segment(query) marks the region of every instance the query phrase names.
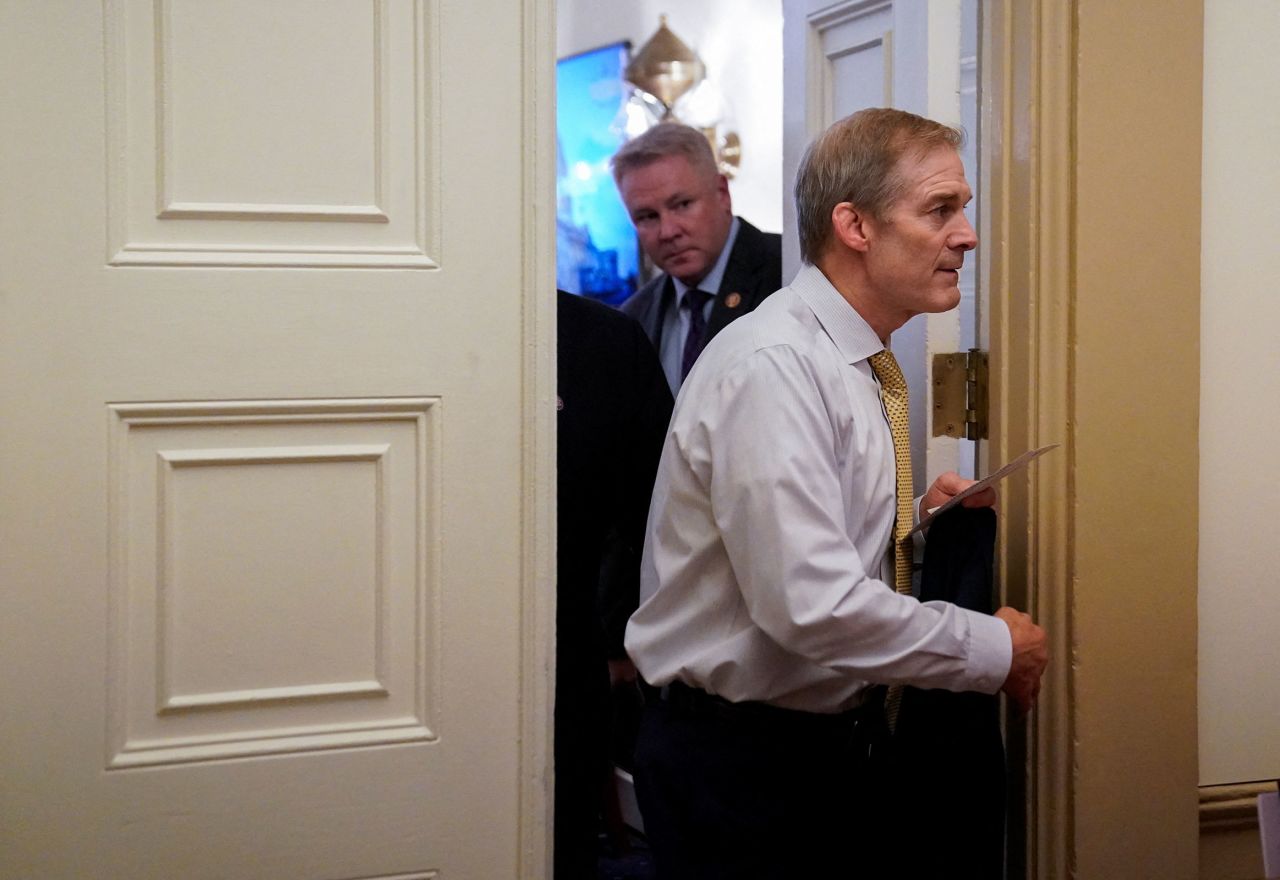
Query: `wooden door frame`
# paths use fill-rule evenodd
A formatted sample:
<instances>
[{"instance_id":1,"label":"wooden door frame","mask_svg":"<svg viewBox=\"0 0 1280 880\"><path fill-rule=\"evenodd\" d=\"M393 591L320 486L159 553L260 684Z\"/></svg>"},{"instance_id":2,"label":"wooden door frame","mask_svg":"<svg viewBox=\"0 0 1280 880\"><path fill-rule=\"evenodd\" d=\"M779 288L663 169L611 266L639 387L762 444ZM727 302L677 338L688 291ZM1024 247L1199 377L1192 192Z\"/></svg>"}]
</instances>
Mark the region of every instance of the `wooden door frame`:
<instances>
[{"instance_id":1,"label":"wooden door frame","mask_svg":"<svg viewBox=\"0 0 1280 880\"><path fill-rule=\"evenodd\" d=\"M1001 462L1030 447L1061 441L1064 446L1004 491L1001 577L1009 602L1028 608L1051 634L1051 662L1039 708L1029 720L1010 725L1010 754L1025 770L1025 814L1011 827L1012 877L1195 877L1198 868L1197 667L1197 591L1200 220L1203 20L1200 0L1116 3L1105 0L994 0L983 5L982 95L987 209L982 220L992 348L992 459ZM1175 498L1162 474L1180 475ZM1117 392L1118 376L1132 393Z\"/></svg>"},{"instance_id":2,"label":"wooden door frame","mask_svg":"<svg viewBox=\"0 0 1280 880\"><path fill-rule=\"evenodd\" d=\"M518 10L523 19L523 190L521 194L523 237L521 258L524 278L522 328L523 350L521 467L522 471L521 602L519 792L518 877L552 877L553 718L556 599L556 375L555 221L555 0L522 0Z\"/></svg>"}]
</instances>

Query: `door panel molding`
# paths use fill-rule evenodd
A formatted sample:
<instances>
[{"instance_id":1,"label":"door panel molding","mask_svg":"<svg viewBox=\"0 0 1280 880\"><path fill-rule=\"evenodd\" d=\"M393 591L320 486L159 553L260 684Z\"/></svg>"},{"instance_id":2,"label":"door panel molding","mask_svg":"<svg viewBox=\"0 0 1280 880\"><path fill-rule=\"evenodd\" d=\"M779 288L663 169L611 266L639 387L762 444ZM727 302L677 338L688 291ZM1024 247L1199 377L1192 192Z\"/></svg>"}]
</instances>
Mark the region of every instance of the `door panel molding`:
<instances>
[{"instance_id":1,"label":"door panel molding","mask_svg":"<svg viewBox=\"0 0 1280 880\"><path fill-rule=\"evenodd\" d=\"M110 404L110 418L108 770L438 739L440 576L435 553L442 520L441 408L439 398L348 400L202 401ZM393 655L388 646L393 639L414 649ZM275 656L280 644L291 644L286 661Z\"/></svg>"},{"instance_id":2,"label":"door panel molding","mask_svg":"<svg viewBox=\"0 0 1280 880\"><path fill-rule=\"evenodd\" d=\"M892 56L893 4L890 0L869 1L851 0L810 15L807 20L810 45L809 74L806 78L808 117L808 135L812 138L849 112L844 105L860 107L868 104L861 97L838 95L841 83L854 79L851 72L865 73L869 82L881 78L878 100L868 102L872 105L892 106ZM865 87L875 92L874 83ZM848 73L842 76L839 71L846 69Z\"/></svg>"},{"instance_id":3,"label":"door panel molding","mask_svg":"<svg viewBox=\"0 0 1280 880\"><path fill-rule=\"evenodd\" d=\"M170 0L103 0L107 92L109 264L119 266L261 266L437 269L441 263L440 30L438 0L334 6L326 17L310 15L305 6L208 5ZM274 84L257 95L227 88L249 73ZM233 125L240 136L224 137Z\"/></svg>"}]
</instances>

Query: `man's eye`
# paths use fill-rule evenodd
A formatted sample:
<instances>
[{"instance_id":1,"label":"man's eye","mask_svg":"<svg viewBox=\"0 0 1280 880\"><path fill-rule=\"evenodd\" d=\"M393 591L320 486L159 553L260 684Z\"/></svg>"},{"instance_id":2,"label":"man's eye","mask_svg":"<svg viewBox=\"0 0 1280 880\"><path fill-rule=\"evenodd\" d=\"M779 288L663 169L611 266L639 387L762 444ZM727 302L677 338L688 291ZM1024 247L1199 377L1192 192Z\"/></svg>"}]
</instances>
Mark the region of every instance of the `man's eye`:
<instances>
[{"instance_id":1,"label":"man's eye","mask_svg":"<svg viewBox=\"0 0 1280 880\"><path fill-rule=\"evenodd\" d=\"M675 208L678 210L685 210L692 205L693 201L692 199L682 199L675 204Z\"/></svg>"}]
</instances>

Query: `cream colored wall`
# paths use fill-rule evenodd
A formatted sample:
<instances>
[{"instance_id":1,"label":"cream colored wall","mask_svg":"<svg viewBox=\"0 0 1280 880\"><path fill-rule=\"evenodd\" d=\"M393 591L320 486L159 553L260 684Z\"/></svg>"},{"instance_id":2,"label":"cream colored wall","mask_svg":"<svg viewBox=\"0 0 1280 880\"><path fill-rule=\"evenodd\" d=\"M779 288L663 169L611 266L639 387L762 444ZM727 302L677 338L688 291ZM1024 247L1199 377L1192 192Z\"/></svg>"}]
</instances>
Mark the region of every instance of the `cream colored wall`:
<instances>
[{"instance_id":1,"label":"cream colored wall","mask_svg":"<svg viewBox=\"0 0 1280 880\"><path fill-rule=\"evenodd\" d=\"M1198 0L1138 4L1077 0L1075 250L1073 383L1074 607L1077 792L1077 869L1084 878L1190 877L1196 869L1198 829L1195 755L1197 438L1194 430L1198 384L1202 8Z\"/></svg>"},{"instance_id":2,"label":"cream colored wall","mask_svg":"<svg viewBox=\"0 0 1280 880\"><path fill-rule=\"evenodd\" d=\"M1280 435L1280 291L1277 281L1280 227L1280 164L1276 160L1280 120L1274 92L1280 84L1280 4L1272 0L1209 0L1205 4L1201 350L1199 636L1200 651L1199 712L1201 785L1212 785L1280 777L1280 597L1280 547L1270 526L1279 479L1274 468L1276 438Z\"/></svg>"},{"instance_id":3,"label":"cream colored wall","mask_svg":"<svg viewBox=\"0 0 1280 880\"><path fill-rule=\"evenodd\" d=\"M1269 0L1206 0L1204 12L1204 97L1199 514L1199 774L1201 790L1200 880L1254 880L1263 876L1254 802L1261 785L1237 783L1280 776L1280 692L1273 673L1280 663L1280 592L1275 589L1274 573L1280 566L1280 549L1265 524L1277 480L1270 468L1272 439L1280 432L1280 347L1274 328L1280 321L1280 301L1275 292L1276 235L1280 232L1280 173L1273 158L1280 138L1280 117L1272 93L1280 75L1274 47L1280 39L1280 6Z\"/></svg>"},{"instance_id":4,"label":"cream colored wall","mask_svg":"<svg viewBox=\"0 0 1280 880\"><path fill-rule=\"evenodd\" d=\"M742 142L741 168L730 185L735 211L765 231L782 231L782 0L700 0L696 2L674 3L651 0L561 0L557 5L558 56L563 56L627 38L637 50L657 30L660 14L668 14L668 27L703 59L710 78L719 86L729 107L729 128L738 132Z\"/></svg>"}]
</instances>

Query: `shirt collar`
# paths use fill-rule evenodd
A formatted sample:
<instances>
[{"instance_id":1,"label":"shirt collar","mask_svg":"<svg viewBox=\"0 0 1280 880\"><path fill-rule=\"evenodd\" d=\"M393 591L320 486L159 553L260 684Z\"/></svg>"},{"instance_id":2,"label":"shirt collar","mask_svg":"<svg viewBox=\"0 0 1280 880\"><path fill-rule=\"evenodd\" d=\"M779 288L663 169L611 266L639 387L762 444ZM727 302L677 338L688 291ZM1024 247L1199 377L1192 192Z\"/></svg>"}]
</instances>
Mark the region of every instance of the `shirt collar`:
<instances>
[{"instance_id":1,"label":"shirt collar","mask_svg":"<svg viewBox=\"0 0 1280 880\"><path fill-rule=\"evenodd\" d=\"M865 359L886 348L877 334L816 266L806 263L789 285L810 307L820 323L848 363L852 364Z\"/></svg>"},{"instance_id":2,"label":"shirt collar","mask_svg":"<svg viewBox=\"0 0 1280 880\"><path fill-rule=\"evenodd\" d=\"M729 256L735 242L739 227L739 219L735 216L732 221L725 243L715 263L705 277L698 283L697 288L714 296L718 294L727 265ZM684 297L690 287L678 279L672 277L675 293L675 304L678 309L683 302Z\"/></svg>"}]
</instances>

